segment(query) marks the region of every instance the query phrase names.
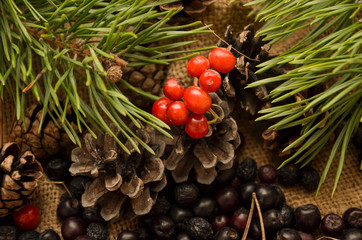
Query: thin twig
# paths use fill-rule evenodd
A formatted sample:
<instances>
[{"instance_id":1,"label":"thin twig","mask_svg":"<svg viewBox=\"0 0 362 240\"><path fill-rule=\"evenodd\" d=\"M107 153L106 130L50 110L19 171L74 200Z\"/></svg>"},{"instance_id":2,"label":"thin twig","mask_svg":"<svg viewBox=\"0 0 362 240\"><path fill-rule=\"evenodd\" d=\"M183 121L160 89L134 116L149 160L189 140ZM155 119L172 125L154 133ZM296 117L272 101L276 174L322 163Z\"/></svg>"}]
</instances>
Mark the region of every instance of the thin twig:
<instances>
[{"instance_id":1,"label":"thin twig","mask_svg":"<svg viewBox=\"0 0 362 240\"><path fill-rule=\"evenodd\" d=\"M258 212L260 223L261 230L262 234L262 240L266 240L264 225L263 220L261 209L255 192L253 192L252 196L255 201L255 202Z\"/></svg>"},{"instance_id":2,"label":"thin twig","mask_svg":"<svg viewBox=\"0 0 362 240\"><path fill-rule=\"evenodd\" d=\"M327 236L321 236L323 237L319 237L317 240L327 239L332 240L339 240L339 239Z\"/></svg>"},{"instance_id":3,"label":"thin twig","mask_svg":"<svg viewBox=\"0 0 362 240\"><path fill-rule=\"evenodd\" d=\"M36 77L32 82L23 89L23 92L26 92L31 89L36 82L42 77L47 70L45 67Z\"/></svg>"},{"instance_id":4,"label":"thin twig","mask_svg":"<svg viewBox=\"0 0 362 240\"><path fill-rule=\"evenodd\" d=\"M255 206L255 201L253 197L252 200L250 209L246 225L242 238L242 240L245 240L247 237L248 232L249 232L251 221L252 219Z\"/></svg>"},{"instance_id":5,"label":"thin twig","mask_svg":"<svg viewBox=\"0 0 362 240\"><path fill-rule=\"evenodd\" d=\"M204 23L205 27L206 25L208 29L220 40L229 46L238 53L240 54L249 60L254 61L260 62L260 60L251 58L244 54L239 51L233 47L232 46L232 45L227 42L214 32L214 30L213 30L208 26Z\"/></svg>"},{"instance_id":6,"label":"thin twig","mask_svg":"<svg viewBox=\"0 0 362 240\"><path fill-rule=\"evenodd\" d=\"M53 184L57 184L62 185L70 197L72 197L72 195L65 183L62 181L46 181L43 183Z\"/></svg>"}]
</instances>

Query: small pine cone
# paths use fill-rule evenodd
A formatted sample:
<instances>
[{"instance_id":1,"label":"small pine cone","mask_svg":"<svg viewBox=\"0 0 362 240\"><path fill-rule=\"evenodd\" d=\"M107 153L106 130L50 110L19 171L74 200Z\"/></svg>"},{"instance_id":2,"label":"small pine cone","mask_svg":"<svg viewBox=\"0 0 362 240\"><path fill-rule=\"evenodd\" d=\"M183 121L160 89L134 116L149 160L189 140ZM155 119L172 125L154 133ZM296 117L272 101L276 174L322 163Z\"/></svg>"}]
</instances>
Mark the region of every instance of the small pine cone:
<instances>
[{"instance_id":1,"label":"small pine cone","mask_svg":"<svg viewBox=\"0 0 362 240\"><path fill-rule=\"evenodd\" d=\"M39 126L41 120L42 112L42 108L39 104L34 104L25 110L25 119L16 121L13 129L10 135L11 140L20 146L21 152L24 152L29 150L35 155L37 159L42 160L54 155L61 154L59 153L65 154L70 153L70 149L74 148L74 143L70 140L68 136L64 130L59 128L52 120L50 116L46 116L43 123L42 131L38 132Z\"/></svg>"},{"instance_id":2,"label":"small pine cone","mask_svg":"<svg viewBox=\"0 0 362 240\"><path fill-rule=\"evenodd\" d=\"M172 130L173 139L168 138L157 132L154 138L160 141L160 149L166 149L165 153L162 157L164 162L165 168L170 171L176 183L187 181L191 172L195 175L197 181L202 184L211 184L216 177L219 171L231 168L234 160L236 156L234 151L241 145L241 138L238 132L238 128L234 119L230 115L230 108L228 102L220 99L216 93L209 93L213 103L211 107L214 112L219 116L219 120L215 123L209 125L209 131L206 136L200 139L192 139L184 132L177 128ZM213 117L207 116L208 120Z\"/></svg>"},{"instance_id":3,"label":"small pine cone","mask_svg":"<svg viewBox=\"0 0 362 240\"><path fill-rule=\"evenodd\" d=\"M115 83L119 81L122 77L122 67L120 66L111 66L107 71L107 76L110 81Z\"/></svg>"},{"instance_id":4,"label":"small pine cone","mask_svg":"<svg viewBox=\"0 0 362 240\"><path fill-rule=\"evenodd\" d=\"M5 143L1 150L0 161L0 217L6 216L12 212L12 210L19 208L24 204L24 200L30 197L36 188L37 186L37 182L43 175L43 170L41 164L36 160L34 155L29 151L27 151L20 156L20 149L16 143Z\"/></svg>"},{"instance_id":5,"label":"small pine cone","mask_svg":"<svg viewBox=\"0 0 362 240\"><path fill-rule=\"evenodd\" d=\"M111 220L119 216L121 208L127 200L130 204L135 215L143 215L149 213L157 198L158 192L162 190L167 184L166 176L164 173L164 165L160 158L151 154L143 148L135 138L132 139L140 150L139 154L129 140L121 138L121 134L118 128L112 123L109 128L122 140L131 153L130 155L123 151L113 137L107 134L98 136L97 140L93 138L91 134L88 133L84 135L85 147L81 148L78 147L73 150L71 158L73 162L69 170L72 175L82 175L89 176L93 178L85 187L85 191L82 197L82 206L87 207L99 204L101 208L101 216L107 221ZM162 154L157 147L158 143L152 141L150 135L155 130L151 130L144 128L140 128L134 131L138 138L151 147L160 154Z\"/></svg>"}]
</instances>

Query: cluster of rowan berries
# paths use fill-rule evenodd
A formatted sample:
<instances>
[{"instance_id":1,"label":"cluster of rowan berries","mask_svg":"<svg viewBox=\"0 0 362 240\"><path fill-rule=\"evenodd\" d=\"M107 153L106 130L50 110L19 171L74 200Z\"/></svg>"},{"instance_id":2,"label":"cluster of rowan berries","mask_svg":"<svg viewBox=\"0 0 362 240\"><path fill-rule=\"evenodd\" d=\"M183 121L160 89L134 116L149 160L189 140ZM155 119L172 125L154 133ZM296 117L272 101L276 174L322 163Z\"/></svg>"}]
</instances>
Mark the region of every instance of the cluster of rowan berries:
<instances>
[{"instance_id":1,"label":"cluster of rowan berries","mask_svg":"<svg viewBox=\"0 0 362 240\"><path fill-rule=\"evenodd\" d=\"M219 47L212 50L209 54L208 58L200 55L190 59L187 65L187 70L190 75L197 78L199 86L191 86L185 89L182 83L176 78L172 78L168 79L163 87L164 98L160 98L153 104L152 111L153 115L157 117L168 125L173 125L178 126L185 125L185 130L188 135L193 138L202 138L208 133L208 122L204 114L210 110L212 102L209 92L215 92L220 88L222 81L220 74L229 72L234 68L236 61L235 57L228 49Z\"/></svg>"}]
</instances>

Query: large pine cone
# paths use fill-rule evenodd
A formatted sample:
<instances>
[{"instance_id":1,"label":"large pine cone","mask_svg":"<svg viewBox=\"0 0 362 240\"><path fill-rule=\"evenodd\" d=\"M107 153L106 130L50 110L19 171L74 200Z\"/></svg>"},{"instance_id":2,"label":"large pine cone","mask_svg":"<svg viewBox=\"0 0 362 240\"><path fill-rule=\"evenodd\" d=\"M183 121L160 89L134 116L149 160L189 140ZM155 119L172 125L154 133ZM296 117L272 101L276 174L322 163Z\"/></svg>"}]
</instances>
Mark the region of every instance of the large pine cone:
<instances>
[{"instance_id":1,"label":"large pine cone","mask_svg":"<svg viewBox=\"0 0 362 240\"><path fill-rule=\"evenodd\" d=\"M220 117L218 122L209 125L209 131L206 136L200 139L194 139L188 136L183 130L178 132L174 129L171 133L174 139L170 139L161 134L157 133L155 138L159 141L160 149L165 149L165 154L161 157L164 161L165 166L171 173L176 183L187 181L191 172L194 173L197 181L202 184L211 184L217 176L219 170L223 170L231 168L236 157L235 150L241 145L241 140L236 122L230 115L230 107L227 101L220 99L216 93L209 93L213 102L211 109ZM208 115L208 120L213 119ZM176 130L181 130L177 128Z\"/></svg>"},{"instance_id":2,"label":"large pine cone","mask_svg":"<svg viewBox=\"0 0 362 240\"><path fill-rule=\"evenodd\" d=\"M1 148L0 163L0 217L10 214L12 210L18 208L23 205L25 199L29 198L37 186L37 181L43 176L43 170L41 164L36 160L34 155L29 151L27 151L20 156L20 149L16 143L7 143Z\"/></svg>"},{"instance_id":3,"label":"large pine cone","mask_svg":"<svg viewBox=\"0 0 362 240\"><path fill-rule=\"evenodd\" d=\"M72 175L83 175L91 177L95 179L85 186L85 192L82 196L82 205L85 207L93 206L98 203L101 207L101 216L107 221L115 218L119 216L121 207L125 201L129 201L133 211L137 215L143 215L149 213L157 198L158 192L162 190L166 185L167 181L164 172L164 166L161 160L158 156L163 154L158 150L158 143L154 143L150 136L154 131L143 128L135 130L138 138L153 148L157 155L153 155L140 146L136 139L132 138L140 150L139 154L134 146L130 142L123 138L126 147L131 151L130 156L123 151L113 137L107 134L98 136L98 140L94 139L90 134L84 134L85 148L75 148L72 152L72 159L73 163L69 170ZM119 129L113 123L109 126L116 136L122 139Z\"/></svg>"},{"instance_id":4,"label":"large pine cone","mask_svg":"<svg viewBox=\"0 0 362 240\"><path fill-rule=\"evenodd\" d=\"M21 120L16 121L13 129L10 136L12 141L19 145L21 152L30 151L35 155L37 159L42 160L54 155L61 154L70 154L70 150L74 148L74 143L70 139L65 131L57 126L50 117L51 116L46 116L43 123L42 129L40 132L38 131L42 113L42 107L37 104L33 104L25 110L25 121ZM74 128L77 129L76 125L74 123Z\"/></svg>"}]
</instances>

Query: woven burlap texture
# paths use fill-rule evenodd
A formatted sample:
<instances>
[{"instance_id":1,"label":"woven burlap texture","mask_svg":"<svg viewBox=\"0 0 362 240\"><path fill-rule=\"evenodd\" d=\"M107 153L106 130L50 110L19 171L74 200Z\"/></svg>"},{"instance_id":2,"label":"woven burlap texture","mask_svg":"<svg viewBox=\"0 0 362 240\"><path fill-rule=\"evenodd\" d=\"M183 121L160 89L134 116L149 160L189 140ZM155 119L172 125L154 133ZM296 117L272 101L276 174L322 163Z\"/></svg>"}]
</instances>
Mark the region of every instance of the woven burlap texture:
<instances>
[{"instance_id":1,"label":"woven burlap texture","mask_svg":"<svg viewBox=\"0 0 362 240\"><path fill-rule=\"evenodd\" d=\"M362 172L358 168L356 149L351 146L347 152L344 167L337 190L333 199L330 198L332 186L337 167L336 160L332 166L330 172L317 199L314 199L314 194L307 192L300 186L283 189L287 199L287 203L295 208L306 203L312 203L318 205L323 215L333 212L341 215L346 209L352 206L362 208ZM227 0L218 0L212 5L202 14L194 20L200 20L205 24L213 24L211 28L217 35L222 36L227 25L231 25L236 33L246 25L253 22L254 18L248 16L252 8L242 6L242 1L229 6ZM269 164L276 166L280 163L274 153L263 149L261 139L261 132L267 127L261 123L256 124L249 120L245 113L238 120L240 131L244 136L244 144L238 152L238 158L240 161L247 157L252 157L257 161L258 165ZM41 220L37 230L41 232L46 229L51 228L60 233L61 224L56 215L56 209L60 200L60 196L64 193L64 188L60 185L50 183L48 179L43 178L33 196L32 203L39 207L41 214ZM137 219L133 220L129 220L124 218L108 224L109 239L116 239L119 233L125 229L133 229L137 228ZM168 77L177 77L187 82L193 80L188 75L186 69L186 60L173 63L168 67ZM189 40L197 40L199 41L191 47L201 47L213 45L217 44L218 38L213 34L203 34L196 36L191 36L184 39ZM288 41L276 44L271 50L272 54L277 54L284 51L305 35L306 30L302 30L292 37ZM14 115L14 107L10 98L6 97L4 101L4 129L10 130L11 123ZM316 158L312 165L321 173L329 156L330 146L324 149ZM8 134L5 130L3 139L7 139ZM85 92L79 94L86 97ZM207 55L207 52L202 52L202 55Z\"/></svg>"}]
</instances>

